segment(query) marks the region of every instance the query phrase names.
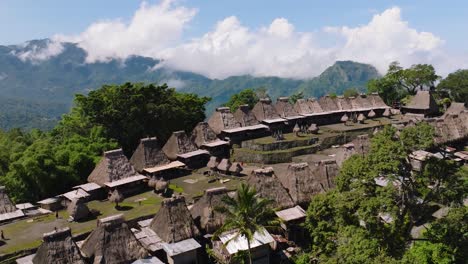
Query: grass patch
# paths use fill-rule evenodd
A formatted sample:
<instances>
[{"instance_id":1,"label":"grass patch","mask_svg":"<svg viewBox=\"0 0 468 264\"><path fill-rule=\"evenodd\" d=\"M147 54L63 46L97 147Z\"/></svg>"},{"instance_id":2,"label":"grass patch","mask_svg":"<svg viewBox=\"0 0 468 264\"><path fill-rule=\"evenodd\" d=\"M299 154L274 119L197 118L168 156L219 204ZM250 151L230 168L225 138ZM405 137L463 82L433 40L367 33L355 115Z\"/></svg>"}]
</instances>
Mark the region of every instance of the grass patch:
<instances>
[{"instance_id":1,"label":"grass patch","mask_svg":"<svg viewBox=\"0 0 468 264\"><path fill-rule=\"evenodd\" d=\"M169 184L169 189L172 189L174 193L183 193L184 191L184 189L183 188L178 186L175 184Z\"/></svg>"}]
</instances>

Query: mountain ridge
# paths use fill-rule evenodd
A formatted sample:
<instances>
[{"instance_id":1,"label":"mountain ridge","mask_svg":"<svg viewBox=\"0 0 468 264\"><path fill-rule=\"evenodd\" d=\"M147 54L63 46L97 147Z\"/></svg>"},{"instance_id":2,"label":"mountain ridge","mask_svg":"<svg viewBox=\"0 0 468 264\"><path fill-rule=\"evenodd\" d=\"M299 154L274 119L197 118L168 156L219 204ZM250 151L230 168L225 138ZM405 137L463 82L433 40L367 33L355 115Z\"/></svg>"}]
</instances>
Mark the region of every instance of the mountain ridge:
<instances>
[{"instance_id":1,"label":"mountain ridge","mask_svg":"<svg viewBox=\"0 0 468 264\"><path fill-rule=\"evenodd\" d=\"M365 92L365 84L369 80L380 76L376 69L371 65L348 61L338 61L318 76L304 80L278 77L256 77L249 75L232 76L222 79L211 79L200 74L161 67L154 67L162 62L156 59L139 56L132 56L123 61L115 59L104 62L86 63L86 52L73 43L63 43L61 52L42 61L24 59L30 54L46 47L50 39L29 41L23 45L0 46L0 102L6 102L0 105L0 128L5 129L16 127L28 129L33 128L50 129L63 113L67 113L71 106L76 93L84 94L105 84L118 84L126 82L140 82L167 83L182 92L189 92L214 98L206 105L208 114L218 106L228 100L231 95L247 88L253 88L264 87L272 98L302 92L306 96L321 96L328 93L341 93L347 88L353 87ZM23 54L23 59L18 58ZM41 109L35 112L35 108Z\"/></svg>"}]
</instances>

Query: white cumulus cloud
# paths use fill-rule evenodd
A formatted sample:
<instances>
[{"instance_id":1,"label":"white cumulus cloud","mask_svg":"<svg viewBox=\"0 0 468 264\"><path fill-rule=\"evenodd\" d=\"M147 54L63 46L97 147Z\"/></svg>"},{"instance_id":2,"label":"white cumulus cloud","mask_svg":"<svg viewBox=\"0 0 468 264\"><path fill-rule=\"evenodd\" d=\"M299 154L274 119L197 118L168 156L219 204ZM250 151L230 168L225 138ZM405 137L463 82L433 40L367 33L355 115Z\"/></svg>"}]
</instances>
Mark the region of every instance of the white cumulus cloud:
<instances>
[{"instance_id":1,"label":"white cumulus cloud","mask_svg":"<svg viewBox=\"0 0 468 264\"><path fill-rule=\"evenodd\" d=\"M369 63L377 67L384 74L390 62L399 61L406 67L418 63L432 63L440 72L444 73L466 64L465 60L446 55L443 48L444 41L439 37L429 32L419 31L413 28L402 17L400 8L396 7L390 8L380 13L375 13L367 24L354 27L345 26L339 27L328 27L308 32L300 32L285 18L276 18L269 24L257 28L247 27L235 16L229 16L217 22L211 30L196 38L185 40L184 31L191 23L197 12L195 8L189 8L171 0L165 0L159 3L151 4L143 2L129 21L119 19L100 21L92 24L80 34L73 36L58 35L54 37L55 42L75 42L87 52L87 62L106 61L113 58L124 59L132 55L139 55L162 59L164 66L172 69L189 71L202 74L212 78L224 78L229 76L247 74L258 76L274 76L296 78L308 78L316 76L337 60L353 60L358 62ZM51 52L23 54L23 58L34 57L43 58L57 53ZM58 47L52 47L50 51L58 51ZM325 45L323 39L327 40Z\"/></svg>"}]
</instances>

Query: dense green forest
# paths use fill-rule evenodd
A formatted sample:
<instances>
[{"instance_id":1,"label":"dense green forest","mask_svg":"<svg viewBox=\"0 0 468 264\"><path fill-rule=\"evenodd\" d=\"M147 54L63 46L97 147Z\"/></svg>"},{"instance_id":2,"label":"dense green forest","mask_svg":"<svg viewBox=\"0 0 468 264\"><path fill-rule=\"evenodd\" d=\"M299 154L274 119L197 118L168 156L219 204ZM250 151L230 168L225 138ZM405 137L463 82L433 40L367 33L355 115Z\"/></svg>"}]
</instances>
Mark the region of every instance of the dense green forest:
<instances>
[{"instance_id":1,"label":"dense green forest","mask_svg":"<svg viewBox=\"0 0 468 264\"><path fill-rule=\"evenodd\" d=\"M0 133L0 144L2 151L0 155L0 183L6 186L11 197L16 201L33 201L62 193L77 184L85 182L87 177L101 157L103 151L122 147L127 154L131 154L138 143L139 139L148 136L158 136L163 141L167 139L172 131L181 130L189 131L200 121L204 120L205 105L210 99L191 94L179 93L165 85L157 86L150 84L132 83L126 83L122 85L107 85L86 95L78 95L75 100L75 105L69 113L65 115L55 128L49 132L42 132L36 129L26 132L16 129Z\"/></svg>"}]
</instances>

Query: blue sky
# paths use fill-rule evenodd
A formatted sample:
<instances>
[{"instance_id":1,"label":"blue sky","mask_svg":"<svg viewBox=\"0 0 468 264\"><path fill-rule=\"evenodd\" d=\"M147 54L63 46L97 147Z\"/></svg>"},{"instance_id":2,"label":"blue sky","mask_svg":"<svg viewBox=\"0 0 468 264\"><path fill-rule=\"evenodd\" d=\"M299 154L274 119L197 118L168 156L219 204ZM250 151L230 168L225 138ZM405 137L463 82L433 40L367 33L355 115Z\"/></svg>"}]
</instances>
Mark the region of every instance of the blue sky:
<instances>
[{"instance_id":1,"label":"blue sky","mask_svg":"<svg viewBox=\"0 0 468 264\"><path fill-rule=\"evenodd\" d=\"M33 39L61 36L60 40L76 41L90 54L90 61L114 57L127 57L131 52L146 56L172 58L175 52L180 53L202 49L206 52L206 42L210 43L210 57L190 54L185 54L188 58L202 60L225 59L217 55L224 52L229 58L234 54L234 50L212 51L217 48L211 44L227 40L218 38L221 30L226 30L236 45L240 42L239 51L246 45L273 50L269 54L279 59L275 63L304 61L308 59L319 60L324 56L332 54L337 59L357 59L366 62L376 64L381 71L390 59L399 59L405 64L424 62L440 63L449 72L448 61L440 62L435 57L447 56L460 57L467 55L468 1L338 1L334 0L324 1L299 0L295 1L243 1L216 1L186 0L172 1L168 10L186 12L183 16L187 21L179 25L172 25L160 31L167 34L170 41L162 40L163 36L148 36L163 27L164 23L156 20L152 27L144 28L137 34L147 36L140 40L162 42L166 44L151 48L141 44L135 45L127 44L121 47L103 47L104 40L88 39L89 27L103 21L119 21L122 25L130 27L131 22L138 10L142 9L141 0L86 0L74 1L52 0L29 1L21 0L0 0L0 44L16 44ZM367 60L364 55L344 54L343 49L369 48L368 42L355 46L356 40L362 39L375 42L368 34L379 34L383 30L392 31L391 23L400 23L399 30L385 41L395 41L395 46L400 41L410 42L411 51L398 54L396 50L389 50L387 60L375 62L377 58ZM263 42L275 40L265 36L264 31L272 25L274 21L281 22L274 25L291 28L292 35L288 33L288 41L291 45L283 46L285 50L304 48L311 50L307 56L300 54L286 57L285 52L269 46L265 47ZM289 77L301 77L306 74L313 75L312 69L297 76L283 69L266 69L271 61L260 65L247 66L240 69L227 69L218 73L213 77L221 77L232 74L249 73L256 75L277 75ZM173 59L172 66L189 70L200 67L210 68L217 65L206 65L200 63L192 67L182 66L184 58ZM366 24L371 26L374 16L383 15L382 22L375 21L374 26L366 31ZM149 7L163 5L160 1L146 1ZM310 65L303 65L310 68L324 68L328 62L323 61L324 66ZM375 55L385 50L383 46L375 47ZM223 29L215 29L223 20L226 24ZM122 31L122 38L136 36L129 35ZM116 31L110 25L107 32ZM114 41L118 41L120 36L113 36ZM184 52L174 51L175 46ZM238 39L244 37L248 44ZM145 27L144 22L135 26ZM430 33L429 39L423 32ZM433 44L424 46L426 41ZM336 49L331 53L327 53L330 49ZM388 11L397 10L397 14ZM415 38L412 30L418 34ZM348 29L355 29L351 34ZM249 60L241 63L249 64ZM172 30L179 33L172 34ZM404 37L398 39L399 34ZM258 59L259 55L251 59ZM406 56L402 60L399 56ZM406 59L409 55L413 59ZM155 15L150 13L145 16Z\"/></svg>"}]
</instances>

